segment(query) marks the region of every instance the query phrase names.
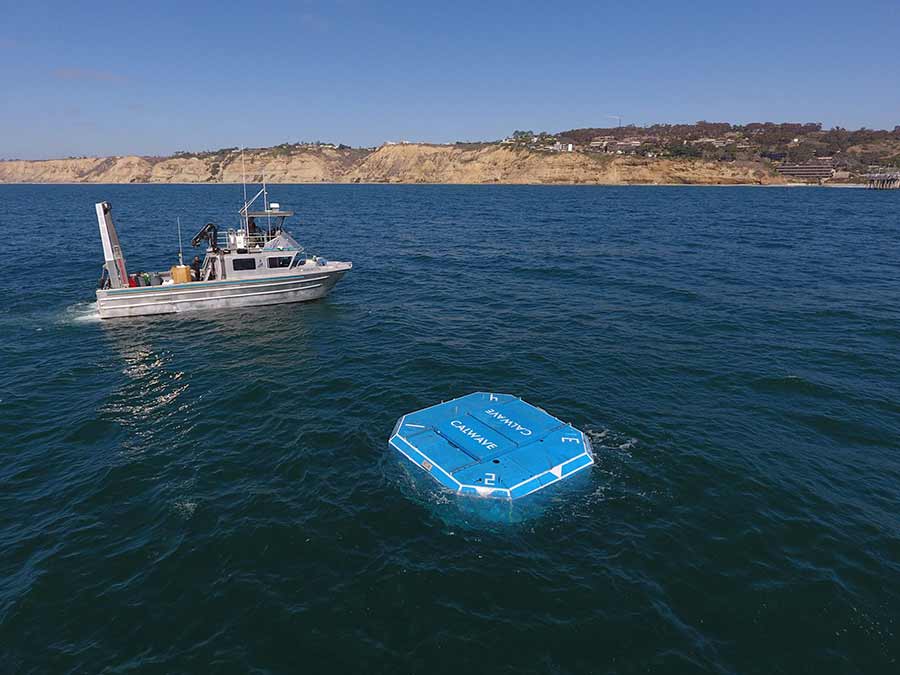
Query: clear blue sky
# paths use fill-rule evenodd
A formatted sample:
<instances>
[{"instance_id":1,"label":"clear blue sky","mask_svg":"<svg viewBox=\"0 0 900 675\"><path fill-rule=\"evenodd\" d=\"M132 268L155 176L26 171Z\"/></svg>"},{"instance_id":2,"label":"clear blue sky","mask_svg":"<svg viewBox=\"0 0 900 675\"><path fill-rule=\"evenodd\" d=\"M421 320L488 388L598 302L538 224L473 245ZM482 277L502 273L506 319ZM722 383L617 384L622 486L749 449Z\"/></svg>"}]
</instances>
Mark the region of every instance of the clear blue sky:
<instances>
[{"instance_id":1,"label":"clear blue sky","mask_svg":"<svg viewBox=\"0 0 900 675\"><path fill-rule=\"evenodd\" d=\"M242 2L8 2L0 10L0 157L42 158L73 155L150 154L316 139L372 146L387 140L446 141L501 138L517 128L556 131L574 127L615 125L610 114L621 114L624 123L719 121L817 121L829 126L893 128L900 120L900 2L656 2L495 3L491 2Z\"/></svg>"}]
</instances>

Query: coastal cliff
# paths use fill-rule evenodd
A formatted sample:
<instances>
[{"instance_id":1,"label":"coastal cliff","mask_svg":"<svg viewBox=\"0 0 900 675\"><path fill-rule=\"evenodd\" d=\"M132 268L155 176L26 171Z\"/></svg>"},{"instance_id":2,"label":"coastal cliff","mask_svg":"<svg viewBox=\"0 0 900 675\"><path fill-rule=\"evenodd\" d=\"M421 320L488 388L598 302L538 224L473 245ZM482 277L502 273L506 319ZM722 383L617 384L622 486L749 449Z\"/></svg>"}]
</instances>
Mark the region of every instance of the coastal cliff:
<instances>
[{"instance_id":1,"label":"coastal cliff","mask_svg":"<svg viewBox=\"0 0 900 675\"><path fill-rule=\"evenodd\" d=\"M494 145L469 148L405 144L383 146L360 161L342 180L356 182L431 183L586 184L757 184L780 183L781 179L761 163L728 163L693 160L651 159L568 152L557 153L539 152Z\"/></svg>"},{"instance_id":2,"label":"coastal cliff","mask_svg":"<svg viewBox=\"0 0 900 675\"><path fill-rule=\"evenodd\" d=\"M234 149L196 154L181 153L171 157L148 157L130 156L41 160L0 160L0 183L240 183L245 176L248 182L259 182L264 177L269 183L439 183L472 184L486 183L537 184L769 184L784 182L764 164L756 162L717 162L694 159L672 159L629 157L571 152L543 152L495 144L451 145L410 144L385 144L374 150L367 150L321 146L283 146L245 151L243 161L240 152Z\"/></svg>"}]
</instances>

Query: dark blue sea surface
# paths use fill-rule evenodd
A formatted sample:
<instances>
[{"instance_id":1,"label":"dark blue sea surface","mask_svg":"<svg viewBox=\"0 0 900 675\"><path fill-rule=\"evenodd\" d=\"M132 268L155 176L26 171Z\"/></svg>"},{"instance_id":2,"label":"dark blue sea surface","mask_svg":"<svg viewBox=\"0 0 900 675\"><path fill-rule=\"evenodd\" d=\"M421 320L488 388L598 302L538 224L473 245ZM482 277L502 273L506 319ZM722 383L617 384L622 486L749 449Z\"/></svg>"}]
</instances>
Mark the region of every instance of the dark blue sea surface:
<instances>
[{"instance_id":1,"label":"dark blue sea surface","mask_svg":"<svg viewBox=\"0 0 900 675\"><path fill-rule=\"evenodd\" d=\"M0 186L3 309L0 330L0 673L364 672L387 673L900 673L900 193L858 190L670 187L380 186L275 186L270 197L301 214L294 234L312 251L355 266L327 299L309 304L100 322L92 302L102 260L93 203L109 199L131 271L167 268L176 260L178 216L185 241L206 221L236 225L241 186ZM598 464L575 480L511 506L460 500L425 482L386 442L401 414L477 390L514 393L588 432Z\"/></svg>"}]
</instances>

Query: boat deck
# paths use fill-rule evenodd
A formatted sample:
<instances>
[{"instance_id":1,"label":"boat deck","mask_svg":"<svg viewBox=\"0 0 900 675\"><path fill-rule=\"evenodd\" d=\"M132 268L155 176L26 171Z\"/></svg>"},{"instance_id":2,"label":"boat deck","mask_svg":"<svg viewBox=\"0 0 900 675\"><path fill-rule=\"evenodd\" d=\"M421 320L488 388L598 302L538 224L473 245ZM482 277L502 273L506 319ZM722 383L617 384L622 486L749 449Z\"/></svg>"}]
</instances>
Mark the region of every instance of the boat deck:
<instances>
[{"instance_id":1,"label":"boat deck","mask_svg":"<svg viewBox=\"0 0 900 675\"><path fill-rule=\"evenodd\" d=\"M340 261L330 261L323 265L310 264L291 268L286 268L280 272L270 272L264 275L243 276L239 278L232 278L185 282L186 283L165 283L157 285L117 288L98 291L98 296L107 297L137 293L182 292L221 288L227 286L258 284L275 284L289 281L306 279L320 275L325 275L337 272L345 272L352 268L352 263ZM170 275L166 272L159 274L166 280L170 280Z\"/></svg>"}]
</instances>

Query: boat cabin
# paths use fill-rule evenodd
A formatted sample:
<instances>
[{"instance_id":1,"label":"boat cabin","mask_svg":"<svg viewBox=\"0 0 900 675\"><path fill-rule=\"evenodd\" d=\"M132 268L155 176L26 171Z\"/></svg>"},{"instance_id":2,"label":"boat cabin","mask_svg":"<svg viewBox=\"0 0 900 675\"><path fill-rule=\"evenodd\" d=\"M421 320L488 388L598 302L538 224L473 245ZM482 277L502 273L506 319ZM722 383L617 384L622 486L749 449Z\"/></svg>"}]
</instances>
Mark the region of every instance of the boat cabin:
<instances>
[{"instance_id":1,"label":"boat cabin","mask_svg":"<svg viewBox=\"0 0 900 675\"><path fill-rule=\"evenodd\" d=\"M208 246L197 280L204 281L219 279L244 279L275 275L283 271L307 264L308 259L303 248L284 228L284 221L294 213L280 210L274 203L268 210L244 213L244 227L220 233L214 224L209 223L201 229L191 242L193 246L200 246L205 239Z\"/></svg>"}]
</instances>

